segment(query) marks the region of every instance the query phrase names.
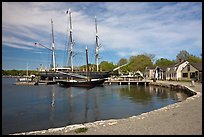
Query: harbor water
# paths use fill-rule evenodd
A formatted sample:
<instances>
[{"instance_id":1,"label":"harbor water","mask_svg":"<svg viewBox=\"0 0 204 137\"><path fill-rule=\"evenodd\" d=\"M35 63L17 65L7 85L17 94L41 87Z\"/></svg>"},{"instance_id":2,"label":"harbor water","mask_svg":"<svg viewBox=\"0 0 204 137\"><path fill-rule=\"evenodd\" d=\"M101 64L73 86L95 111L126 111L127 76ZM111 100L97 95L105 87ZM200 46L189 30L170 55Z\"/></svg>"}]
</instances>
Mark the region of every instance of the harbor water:
<instances>
[{"instance_id":1,"label":"harbor water","mask_svg":"<svg viewBox=\"0 0 204 137\"><path fill-rule=\"evenodd\" d=\"M177 90L168 88L151 86L138 85L109 85L97 87L89 89L73 87L67 88L61 87L56 84L54 85L29 85L25 86L21 85L13 85L16 81L15 78L2 78L2 134L8 134L31 131L42 130L56 127L60 127L74 124L90 122L101 120L125 118L154 110L186 99L188 95L182 91Z\"/></svg>"}]
</instances>

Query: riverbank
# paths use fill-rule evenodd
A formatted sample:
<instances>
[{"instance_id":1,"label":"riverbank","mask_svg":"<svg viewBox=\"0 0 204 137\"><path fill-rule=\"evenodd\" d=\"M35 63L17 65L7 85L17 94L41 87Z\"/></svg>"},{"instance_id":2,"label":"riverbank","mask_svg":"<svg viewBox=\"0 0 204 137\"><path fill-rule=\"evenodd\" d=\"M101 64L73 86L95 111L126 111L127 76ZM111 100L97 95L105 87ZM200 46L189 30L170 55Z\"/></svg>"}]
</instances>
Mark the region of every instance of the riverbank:
<instances>
[{"instance_id":1,"label":"riverbank","mask_svg":"<svg viewBox=\"0 0 204 137\"><path fill-rule=\"evenodd\" d=\"M93 122L89 123L72 125L65 127L45 130L22 133L18 133L24 135L202 135L202 83L196 83L192 87L190 82L162 81L157 81L156 83L179 85L187 86L190 89L197 93L197 94L193 96L188 98L184 101L173 104L150 112L144 113L140 115L122 119L116 119L100 121ZM85 127L89 129L85 132L77 133L74 130L81 127Z\"/></svg>"}]
</instances>

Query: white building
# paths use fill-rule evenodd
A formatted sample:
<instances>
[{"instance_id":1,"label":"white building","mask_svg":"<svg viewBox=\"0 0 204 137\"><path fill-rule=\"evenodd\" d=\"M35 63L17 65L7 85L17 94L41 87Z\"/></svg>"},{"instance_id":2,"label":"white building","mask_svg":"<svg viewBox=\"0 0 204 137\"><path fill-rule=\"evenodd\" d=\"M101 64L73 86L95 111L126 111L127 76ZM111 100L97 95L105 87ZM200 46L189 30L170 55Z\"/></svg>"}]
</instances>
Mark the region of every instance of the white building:
<instances>
[{"instance_id":1,"label":"white building","mask_svg":"<svg viewBox=\"0 0 204 137\"><path fill-rule=\"evenodd\" d=\"M181 70L190 62L186 61L183 61L181 62L180 62L171 66L167 67L166 74L166 80L181 80L182 76Z\"/></svg>"}]
</instances>

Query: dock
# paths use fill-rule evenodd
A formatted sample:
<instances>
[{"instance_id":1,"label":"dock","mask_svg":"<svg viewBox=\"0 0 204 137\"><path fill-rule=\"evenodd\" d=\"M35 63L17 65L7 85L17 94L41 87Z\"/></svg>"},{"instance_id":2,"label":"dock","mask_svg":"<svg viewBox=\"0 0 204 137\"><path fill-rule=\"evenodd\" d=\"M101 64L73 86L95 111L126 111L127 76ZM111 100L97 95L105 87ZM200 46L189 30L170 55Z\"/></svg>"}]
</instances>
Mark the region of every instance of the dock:
<instances>
[{"instance_id":1,"label":"dock","mask_svg":"<svg viewBox=\"0 0 204 137\"><path fill-rule=\"evenodd\" d=\"M41 85L51 85L56 84L56 81L50 80L42 80L38 81L38 84Z\"/></svg>"},{"instance_id":2,"label":"dock","mask_svg":"<svg viewBox=\"0 0 204 137\"><path fill-rule=\"evenodd\" d=\"M149 80L129 80L131 79L127 80L119 80L110 79L106 80L104 84L107 85L117 84L120 85L150 85L148 84L153 81Z\"/></svg>"},{"instance_id":3,"label":"dock","mask_svg":"<svg viewBox=\"0 0 204 137\"><path fill-rule=\"evenodd\" d=\"M38 82L17 82L15 83L13 84L15 85L38 85Z\"/></svg>"}]
</instances>

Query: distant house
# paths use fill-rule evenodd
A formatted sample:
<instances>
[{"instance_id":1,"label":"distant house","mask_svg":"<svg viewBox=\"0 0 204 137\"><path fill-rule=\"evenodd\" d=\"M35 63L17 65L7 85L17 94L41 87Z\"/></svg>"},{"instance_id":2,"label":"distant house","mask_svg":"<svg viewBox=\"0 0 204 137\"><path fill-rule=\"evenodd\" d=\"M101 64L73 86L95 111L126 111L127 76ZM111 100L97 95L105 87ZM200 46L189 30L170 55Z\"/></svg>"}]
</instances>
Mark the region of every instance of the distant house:
<instances>
[{"instance_id":1,"label":"distant house","mask_svg":"<svg viewBox=\"0 0 204 137\"><path fill-rule=\"evenodd\" d=\"M148 79L153 79L154 77L154 73L155 67L146 67L144 73L144 77Z\"/></svg>"},{"instance_id":2,"label":"distant house","mask_svg":"<svg viewBox=\"0 0 204 137\"><path fill-rule=\"evenodd\" d=\"M165 73L166 77L166 80L181 80L182 79L182 75L181 71L185 66L186 68L186 65L190 62L186 61L181 61L183 62L180 62L176 64L172 65L168 67L167 68Z\"/></svg>"},{"instance_id":3,"label":"distant house","mask_svg":"<svg viewBox=\"0 0 204 137\"><path fill-rule=\"evenodd\" d=\"M165 73L166 69L163 67L158 66L154 67L146 67L146 68L144 72L144 76L149 79L151 79L164 80L165 78Z\"/></svg>"},{"instance_id":4,"label":"distant house","mask_svg":"<svg viewBox=\"0 0 204 137\"><path fill-rule=\"evenodd\" d=\"M165 74L166 68L166 67L155 66L157 67L154 69L154 78L157 80L165 80L166 78Z\"/></svg>"},{"instance_id":5,"label":"distant house","mask_svg":"<svg viewBox=\"0 0 204 137\"><path fill-rule=\"evenodd\" d=\"M202 82L202 63L190 63L184 67L181 71L182 75L182 79L189 80L193 80L191 79L197 80Z\"/></svg>"}]
</instances>

